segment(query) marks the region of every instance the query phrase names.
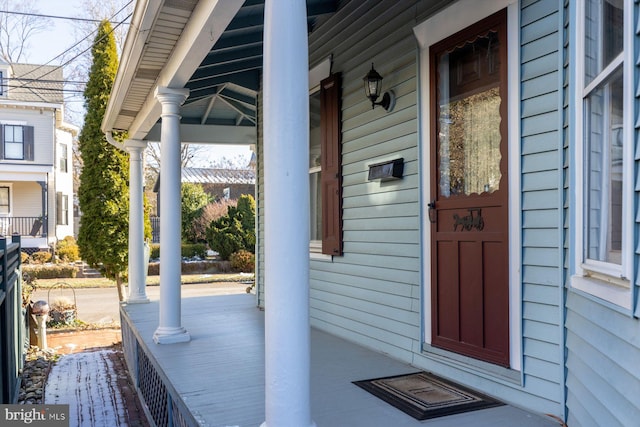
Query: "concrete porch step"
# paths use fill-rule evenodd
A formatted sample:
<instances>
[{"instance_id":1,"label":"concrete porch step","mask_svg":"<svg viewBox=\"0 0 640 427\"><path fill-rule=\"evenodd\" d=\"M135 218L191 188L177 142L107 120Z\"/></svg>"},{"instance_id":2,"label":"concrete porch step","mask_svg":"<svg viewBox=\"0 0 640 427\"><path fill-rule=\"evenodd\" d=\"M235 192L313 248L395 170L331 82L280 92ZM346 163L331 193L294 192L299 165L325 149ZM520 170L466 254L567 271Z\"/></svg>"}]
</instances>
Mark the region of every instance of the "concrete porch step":
<instances>
[{"instance_id":1,"label":"concrete porch step","mask_svg":"<svg viewBox=\"0 0 640 427\"><path fill-rule=\"evenodd\" d=\"M99 270L95 269L91 267L83 261L76 261L75 264L78 269L77 278L101 278L103 277Z\"/></svg>"}]
</instances>

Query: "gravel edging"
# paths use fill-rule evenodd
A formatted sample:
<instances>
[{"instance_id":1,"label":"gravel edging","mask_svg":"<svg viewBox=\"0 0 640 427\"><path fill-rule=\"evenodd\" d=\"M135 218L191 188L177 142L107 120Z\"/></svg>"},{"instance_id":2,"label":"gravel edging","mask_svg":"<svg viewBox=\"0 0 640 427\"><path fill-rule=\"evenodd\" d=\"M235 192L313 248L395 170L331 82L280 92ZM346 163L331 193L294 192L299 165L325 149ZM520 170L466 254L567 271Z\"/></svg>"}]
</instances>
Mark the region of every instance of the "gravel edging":
<instances>
[{"instance_id":1,"label":"gravel edging","mask_svg":"<svg viewBox=\"0 0 640 427\"><path fill-rule=\"evenodd\" d=\"M35 346L30 346L27 352L24 365L21 374L21 379L20 390L17 404L43 404L44 389L48 375L52 365L60 356L52 349L43 350Z\"/></svg>"}]
</instances>

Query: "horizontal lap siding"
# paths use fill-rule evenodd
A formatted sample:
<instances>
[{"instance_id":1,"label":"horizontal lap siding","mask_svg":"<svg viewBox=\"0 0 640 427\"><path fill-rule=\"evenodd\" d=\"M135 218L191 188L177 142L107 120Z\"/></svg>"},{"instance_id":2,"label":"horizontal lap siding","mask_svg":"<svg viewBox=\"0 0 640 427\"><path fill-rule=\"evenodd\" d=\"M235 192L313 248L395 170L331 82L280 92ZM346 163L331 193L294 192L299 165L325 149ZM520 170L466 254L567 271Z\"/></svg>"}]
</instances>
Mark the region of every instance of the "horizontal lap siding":
<instances>
[{"instance_id":1,"label":"horizontal lap siding","mask_svg":"<svg viewBox=\"0 0 640 427\"><path fill-rule=\"evenodd\" d=\"M562 324L562 255L560 251L562 236L562 116L560 100L562 96L560 85L562 51L560 45L561 11L557 1L542 0L534 2L523 2L521 12L521 149L522 291L523 374L525 387L528 393L537 397L539 410L545 410L558 415L562 414L563 395Z\"/></svg>"},{"instance_id":2,"label":"horizontal lap siding","mask_svg":"<svg viewBox=\"0 0 640 427\"><path fill-rule=\"evenodd\" d=\"M0 107L0 121L5 121L18 123L22 125L34 127L34 160L24 164L50 165L54 165L54 125L55 123L54 110L46 108L39 109L5 108Z\"/></svg>"},{"instance_id":3,"label":"horizontal lap siding","mask_svg":"<svg viewBox=\"0 0 640 427\"><path fill-rule=\"evenodd\" d=\"M21 181L15 181L12 187L13 197L12 216L17 217L38 217L42 215L42 187L37 182Z\"/></svg>"},{"instance_id":4,"label":"horizontal lap siding","mask_svg":"<svg viewBox=\"0 0 640 427\"><path fill-rule=\"evenodd\" d=\"M611 427L636 425L640 416L640 350L639 320L616 311L592 299L583 296L576 292L569 292L567 302L567 392L568 424L572 426L606 425Z\"/></svg>"},{"instance_id":5,"label":"horizontal lap siding","mask_svg":"<svg viewBox=\"0 0 640 427\"><path fill-rule=\"evenodd\" d=\"M637 425L640 416L640 320L592 297L570 289L567 294L566 315L566 369L567 373L566 388L567 424L573 427L598 425L615 427ZM640 110L638 99L635 104L636 126L633 143L638 146L640 123L637 118ZM634 198L637 224L638 218L640 187L636 185ZM636 244L635 265L638 265L638 235L635 239ZM638 0L634 4L634 17L638 17ZM636 34L635 41L637 45L640 30L635 22ZM638 176L638 154L636 154L635 175ZM636 98L638 93L638 79L634 78ZM640 73L640 69L636 64L635 73ZM636 285L640 276L636 270ZM635 232L638 228L636 223Z\"/></svg>"},{"instance_id":6,"label":"horizontal lap siding","mask_svg":"<svg viewBox=\"0 0 640 427\"><path fill-rule=\"evenodd\" d=\"M342 150L344 255L331 261L311 260L311 318L315 326L408 361L420 338L420 303L419 188L417 134L417 46L412 32L416 10L414 1L381 1L368 3L354 2L348 3L324 24L310 38L312 64L329 55L333 57L332 71L342 73ZM396 98L394 111L387 113L379 106L372 110L370 101L364 96L362 77L370 70L372 61L383 78L383 91L394 90ZM388 182L368 181L368 164L404 157L404 176L401 180Z\"/></svg>"}]
</instances>

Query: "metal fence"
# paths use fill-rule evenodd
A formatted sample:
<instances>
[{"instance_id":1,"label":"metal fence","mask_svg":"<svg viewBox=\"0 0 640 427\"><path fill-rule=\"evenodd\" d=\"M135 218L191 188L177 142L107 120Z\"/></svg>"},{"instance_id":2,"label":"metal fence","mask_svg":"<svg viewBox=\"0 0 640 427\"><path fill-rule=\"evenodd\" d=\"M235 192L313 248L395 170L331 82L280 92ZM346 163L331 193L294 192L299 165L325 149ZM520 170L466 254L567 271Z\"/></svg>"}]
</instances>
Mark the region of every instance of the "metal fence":
<instances>
[{"instance_id":1,"label":"metal fence","mask_svg":"<svg viewBox=\"0 0 640 427\"><path fill-rule=\"evenodd\" d=\"M159 243L160 241L160 217L156 216L150 217L152 229L152 243Z\"/></svg>"},{"instance_id":2,"label":"metal fence","mask_svg":"<svg viewBox=\"0 0 640 427\"><path fill-rule=\"evenodd\" d=\"M21 262L20 253L20 236L14 235L10 240L6 238L0 238L0 388L1 403L17 403L21 378L19 374L24 364L24 346L26 334L25 321L26 316L22 306L22 300L20 266Z\"/></svg>"}]
</instances>

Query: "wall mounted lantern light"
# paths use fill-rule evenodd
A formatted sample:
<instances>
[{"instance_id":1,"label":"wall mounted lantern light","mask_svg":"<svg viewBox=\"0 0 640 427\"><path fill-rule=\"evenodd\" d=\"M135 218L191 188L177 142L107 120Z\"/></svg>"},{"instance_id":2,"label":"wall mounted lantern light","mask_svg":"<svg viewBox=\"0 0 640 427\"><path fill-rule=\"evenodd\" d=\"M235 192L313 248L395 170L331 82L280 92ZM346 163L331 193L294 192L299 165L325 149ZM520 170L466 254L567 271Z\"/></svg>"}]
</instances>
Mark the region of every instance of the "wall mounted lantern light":
<instances>
[{"instance_id":1,"label":"wall mounted lantern light","mask_svg":"<svg viewBox=\"0 0 640 427\"><path fill-rule=\"evenodd\" d=\"M380 102L376 102L381 93L383 77L374 69L373 62L372 67L368 74L363 78L365 91L366 96L371 100L373 110L377 104L381 106L388 112L392 111L395 105L395 95L393 91L388 91L384 93Z\"/></svg>"}]
</instances>

